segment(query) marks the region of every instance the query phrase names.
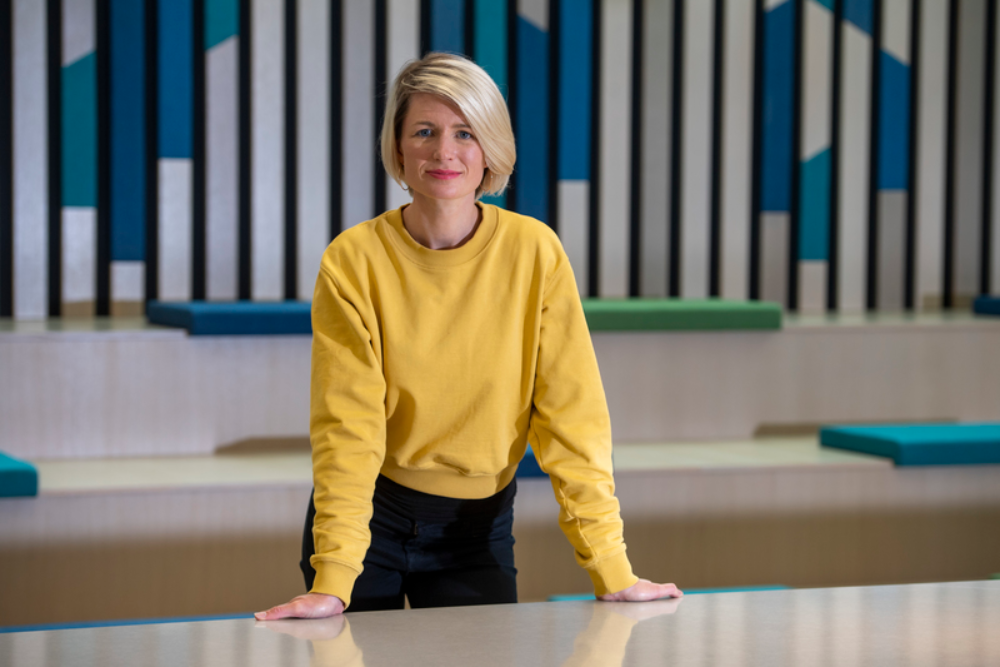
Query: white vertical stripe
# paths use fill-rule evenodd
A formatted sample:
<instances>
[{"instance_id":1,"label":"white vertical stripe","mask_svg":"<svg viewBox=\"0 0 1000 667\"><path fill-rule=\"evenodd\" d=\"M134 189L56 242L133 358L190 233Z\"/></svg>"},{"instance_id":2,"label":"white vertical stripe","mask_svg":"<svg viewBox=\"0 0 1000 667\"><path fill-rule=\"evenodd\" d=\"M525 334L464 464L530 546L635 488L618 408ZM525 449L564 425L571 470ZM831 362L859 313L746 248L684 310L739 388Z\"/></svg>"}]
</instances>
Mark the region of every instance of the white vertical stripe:
<instances>
[{"instance_id":1,"label":"white vertical stripe","mask_svg":"<svg viewBox=\"0 0 1000 667\"><path fill-rule=\"evenodd\" d=\"M558 185L558 209L560 213L560 239L574 272L580 293L586 295L589 275L588 269L589 210L590 182L583 180L559 180Z\"/></svg>"},{"instance_id":2,"label":"white vertical stripe","mask_svg":"<svg viewBox=\"0 0 1000 667\"><path fill-rule=\"evenodd\" d=\"M870 78L872 51L870 37L846 20L841 23L842 34L841 133L840 191L838 249L838 285L839 309L844 312L859 312L865 309L866 261L868 218L870 96Z\"/></svg>"},{"instance_id":3,"label":"white vertical stripe","mask_svg":"<svg viewBox=\"0 0 1000 667\"><path fill-rule=\"evenodd\" d=\"M145 261L111 261L111 301L116 302L127 302L144 301L145 295Z\"/></svg>"},{"instance_id":4,"label":"white vertical stripe","mask_svg":"<svg viewBox=\"0 0 1000 667\"><path fill-rule=\"evenodd\" d=\"M62 66L67 65L96 50L96 17L94 0L62 0Z\"/></svg>"},{"instance_id":5,"label":"white vertical stripe","mask_svg":"<svg viewBox=\"0 0 1000 667\"><path fill-rule=\"evenodd\" d=\"M643 16L642 119L642 171L636 177L642 179L641 197L641 295L662 297L667 295L669 246L670 195L671 96L673 28L673 1L644 0Z\"/></svg>"},{"instance_id":6,"label":"white vertical stripe","mask_svg":"<svg viewBox=\"0 0 1000 667\"><path fill-rule=\"evenodd\" d=\"M798 262L799 294L799 300L798 309L801 314L821 314L826 312L827 273L828 269L827 261L817 261L802 261Z\"/></svg>"},{"instance_id":7,"label":"white vertical stripe","mask_svg":"<svg viewBox=\"0 0 1000 667\"><path fill-rule=\"evenodd\" d=\"M343 193L342 224L345 229L356 224L373 218L374 171L377 147L377 141L374 120L374 4L366 0L344 0L342 5L343 17L342 51L343 55L343 111L342 140L343 160L341 168Z\"/></svg>"},{"instance_id":8,"label":"white vertical stripe","mask_svg":"<svg viewBox=\"0 0 1000 667\"><path fill-rule=\"evenodd\" d=\"M804 40L804 97L802 101L802 142L801 157L805 160L830 147L830 107L832 50L831 46L832 30L834 19L831 12L817 3L810 1L805 3Z\"/></svg>"},{"instance_id":9,"label":"white vertical stripe","mask_svg":"<svg viewBox=\"0 0 1000 667\"><path fill-rule=\"evenodd\" d=\"M96 262L97 230L96 209L91 207L62 207L62 302L67 303L92 302L96 300Z\"/></svg>"},{"instance_id":10,"label":"white vertical stripe","mask_svg":"<svg viewBox=\"0 0 1000 667\"><path fill-rule=\"evenodd\" d=\"M16 319L42 319L47 315L48 191L48 164L46 44L46 4L35 0L15 0L13 7L12 137L13 159L12 189L13 201L13 314Z\"/></svg>"},{"instance_id":11,"label":"white vertical stripe","mask_svg":"<svg viewBox=\"0 0 1000 667\"><path fill-rule=\"evenodd\" d=\"M953 288L955 296L971 296L978 294L980 283L980 253L982 240L981 227L984 92L983 85L986 11L985 0L963 0L959 14L958 53L957 107L955 171L954 230L954 279Z\"/></svg>"},{"instance_id":12,"label":"white vertical stripe","mask_svg":"<svg viewBox=\"0 0 1000 667\"><path fill-rule=\"evenodd\" d=\"M630 217L630 187L631 103L632 5L630 0L606 0L601 7L600 104L600 238L599 295L603 297L622 297L628 294L629 235Z\"/></svg>"},{"instance_id":13,"label":"white vertical stripe","mask_svg":"<svg viewBox=\"0 0 1000 667\"><path fill-rule=\"evenodd\" d=\"M48 634L43 632L19 632L10 634L8 638L9 644L8 655L13 661L10 667L35 667L49 664L48 657L48 650L50 646L54 647ZM36 0L27 0L38 4Z\"/></svg>"},{"instance_id":14,"label":"white vertical stripe","mask_svg":"<svg viewBox=\"0 0 1000 667\"><path fill-rule=\"evenodd\" d=\"M299 300L311 300L322 252L330 239L330 110L329 99L330 9L327 0L298 0L297 27L297 190L297 291Z\"/></svg>"},{"instance_id":15,"label":"white vertical stripe","mask_svg":"<svg viewBox=\"0 0 1000 667\"><path fill-rule=\"evenodd\" d=\"M937 0L921 0L920 48L918 134L918 147L911 159L917 159L916 251L917 265L914 302L921 310L927 301L940 302L943 265L944 167L946 160L947 74L948 30L948 4Z\"/></svg>"},{"instance_id":16,"label":"white vertical stripe","mask_svg":"<svg viewBox=\"0 0 1000 667\"><path fill-rule=\"evenodd\" d=\"M517 0L517 11L519 16L530 22L541 31L548 32L549 28L549 0Z\"/></svg>"},{"instance_id":17,"label":"white vertical stripe","mask_svg":"<svg viewBox=\"0 0 1000 667\"><path fill-rule=\"evenodd\" d=\"M206 295L208 300L233 300L237 298L238 263L239 181L238 161L239 155L239 114L238 110L239 90L239 38L234 36L208 50L205 55L206 68ZM190 298L190 286L184 288L188 296L176 296L172 298L185 299Z\"/></svg>"},{"instance_id":18,"label":"white vertical stripe","mask_svg":"<svg viewBox=\"0 0 1000 667\"><path fill-rule=\"evenodd\" d=\"M284 209L285 205L284 168L285 127L284 100L284 0L253 0L251 6L252 15L251 92L251 294L252 300L281 300L284 295Z\"/></svg>"},{"instance_id":19,"label":"white vertical stripe","mask_svg":"<svg viewBox=\"0 0 1000 667\"><path fill-rule=\"evenodd\" d=\"M687 2L685 9L684 43L683 118L684 128L682 144L682 206L681 295L686 298L703 298L708 295L709 247L712 153L714 6L712 2Z\"/></svg>"},{"instance_id":20,"label":"white vertical stripe","mask_svg":"<svg viewBox=\"0 0 1000 667\"><path fill-rule=\"evenodd\" d=\"M910 39L911 21L910 10L911 0L881 0L883 4L882 41L881 48L889 53L903 64L910 64Z\"/></svg>"},{"instance_id":21,"label":"white vertical stripe","mask_svg":"<svg viewBox=\"0 0 1000 667\"><path fill-rule=\"evenodd\" d=\"M879 218L878 235L878 261L877 308L881 311L902 311L904 306L905 236L907 201L907 192L903 190L883 190L878 193Z\"/></svg>"},{"instance_id":22,"label":"white vertical stripe","mask_svg":"<svg viewBox=\"0 0 1000 667\"><path fill-rule=\"evenodd\" d=\"M753 85L755 18L753 5L743 0L727 0L724 51L724 85L722 166L721 247L721 297L732 299L746 299L748 295L749 249L749 232L751 216Z\"/></svg>"},{"instance_id":23,"label":"white vertical stripe","mask_svg":"<svg viewBox=\"0 0 1000 667\"><path fill-rule=\"evenodd\" d=\"M788 288L788 272L789 214L781 211L761 214L761 296L763 300L785 304Z\"/></svg>"},{"instance_id":24,"label":"white vertical stripe","mask_svg":"<svg viewBox=\"0 0 1000 667\"><path fill-rule=\"evenodd\" d=\"M387 7L387 75L389 86L407 62L419 58L420 44L420 0L388 0ZM411 202L411 196L393 180L387 176L386 181L386 201L388 209L394 209Z\"/></svg>"},{"instance_id":25,"label":"white vertical stripe","mask_svg":"<svg viewBox=\"0 0 1000 667\"><path fill-rule=\"evenodd\" d=\"M158 280L158 299L165 301L186 301L192 298L191 278L192 270L192 160L184 158L161 158L158 162L158 213L159 217ZM208 270L210 275L214 267L209 256Z\"/></svg>"}]
</instances>

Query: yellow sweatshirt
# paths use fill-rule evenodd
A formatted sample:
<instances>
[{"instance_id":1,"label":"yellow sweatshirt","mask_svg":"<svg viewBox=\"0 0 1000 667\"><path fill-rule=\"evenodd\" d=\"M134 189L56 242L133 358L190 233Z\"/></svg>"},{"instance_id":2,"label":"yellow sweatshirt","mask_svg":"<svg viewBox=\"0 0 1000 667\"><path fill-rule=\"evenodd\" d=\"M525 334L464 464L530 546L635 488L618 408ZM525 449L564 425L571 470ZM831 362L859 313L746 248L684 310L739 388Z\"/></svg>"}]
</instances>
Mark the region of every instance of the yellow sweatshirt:
<instances>
[{"instance_id":1,"label":"yellow sweatshirt","mask_svg":"<svg viewBox=\"0 0 1000 667\"><path fill-rule=\"evenodd\" d=\"M543 222L480 203L483 215L475 235L460 248L434 251L418 244L403 227L400 208L345 231L333 241L323 255L312 307L313 341L310 427L315 489L315 592L336 595L347 603L369 544L374 486L379 473L408 488L435 495L466 499L485 498L503 489L511 480L530 440L542 469L549 474L560 511L559 522L599 595L624 589L637 582L627 558L612 474L610 421L597 363L571 267L556 235Z\"/></svg>"}]
</instances>

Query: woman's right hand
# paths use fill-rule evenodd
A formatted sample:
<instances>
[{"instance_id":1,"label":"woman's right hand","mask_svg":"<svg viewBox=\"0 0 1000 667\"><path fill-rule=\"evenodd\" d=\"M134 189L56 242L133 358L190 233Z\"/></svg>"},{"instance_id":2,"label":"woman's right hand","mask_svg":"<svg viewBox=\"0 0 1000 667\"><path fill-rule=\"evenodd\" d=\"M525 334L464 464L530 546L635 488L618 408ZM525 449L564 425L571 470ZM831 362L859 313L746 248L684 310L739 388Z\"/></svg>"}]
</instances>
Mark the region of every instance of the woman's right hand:
<instances>
[{"instance_id":1,"label":"woman's right hand","mask_svg":"<svg viewBox=\"0 0 1000 667\"><path fill-rule=\"evenodd\" d=\"M287 603L273 607L265 611L254 613L256 619L262 621L268 621L286 618L325 618L344 613L345 605L339 597L318 593L308 593L296 597Z\"/></svg>"}]
</instances>

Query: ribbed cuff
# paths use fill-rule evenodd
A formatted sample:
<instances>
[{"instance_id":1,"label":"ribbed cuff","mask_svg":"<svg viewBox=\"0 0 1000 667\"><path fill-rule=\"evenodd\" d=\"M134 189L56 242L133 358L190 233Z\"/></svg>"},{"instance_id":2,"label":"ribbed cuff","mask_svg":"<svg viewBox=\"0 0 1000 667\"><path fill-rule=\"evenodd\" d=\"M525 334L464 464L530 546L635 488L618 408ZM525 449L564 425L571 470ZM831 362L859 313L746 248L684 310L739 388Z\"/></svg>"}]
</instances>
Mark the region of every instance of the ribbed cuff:
<instances>
[{"instance_id":1,"label":"ribbed cuff","mask_svg":"<svg viewBox=\"0 0 1000 667\"><path fill-rule=\"evenodd\" d=\"M316 576L311 592L336 596L343 601L346 609L350 604L353 587L359 573L351 568L336 562L316 562L315 560L311 563L316 571Z\"/></svg>"},{"instance_id":2,"label":"ribbed cuff","mask_svg":"<svg viewBox=\"0 0 1000 667\"><path fill-rule=\"evenodd\" d=\"M593 583L596 596L616 593L629 587L638 582L638 578L634 575L626 553L624 551L616 555L603 559L587 570Z\"/></svg>"}]
</instances>

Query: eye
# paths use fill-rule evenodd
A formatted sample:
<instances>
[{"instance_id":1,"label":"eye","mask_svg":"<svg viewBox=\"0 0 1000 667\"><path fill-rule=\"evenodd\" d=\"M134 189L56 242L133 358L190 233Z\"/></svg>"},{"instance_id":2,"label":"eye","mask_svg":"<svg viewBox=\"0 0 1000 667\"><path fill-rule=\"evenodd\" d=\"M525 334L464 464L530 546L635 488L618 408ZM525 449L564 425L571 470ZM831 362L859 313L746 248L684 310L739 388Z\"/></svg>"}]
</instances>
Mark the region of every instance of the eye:
<instances>
[{"instance_id":1,"label":"eye","mask_svg":"<svg viewBox=\"0 0 1000 667\"><path fill-rule=\"evenodd\" d=\"M457 133L458 138L465 140L469 140L473 139L473 137L471 133L467 131L462 130Z\"/></svg>"},{"instance_id":2,"label":"eye","mask_svg":"<svg viewBox=\"0 0 1000 667\"><path fill-rule=\"evenodd\" d=\"M420 128L415 134L415 136L425 138L431 136L431 128Z\"/></svg>"}]
</instances>

